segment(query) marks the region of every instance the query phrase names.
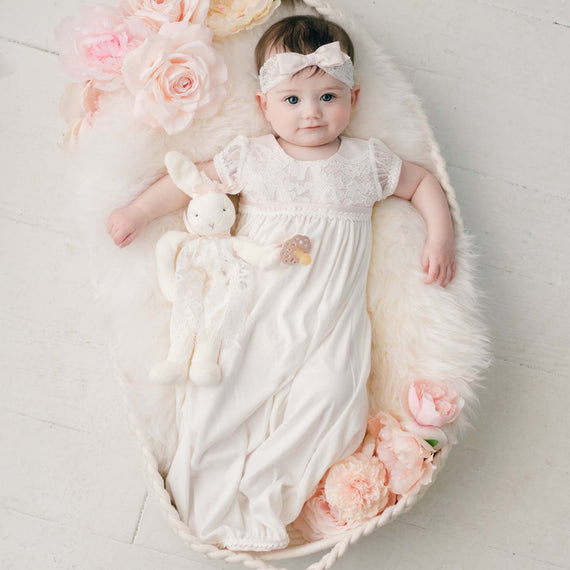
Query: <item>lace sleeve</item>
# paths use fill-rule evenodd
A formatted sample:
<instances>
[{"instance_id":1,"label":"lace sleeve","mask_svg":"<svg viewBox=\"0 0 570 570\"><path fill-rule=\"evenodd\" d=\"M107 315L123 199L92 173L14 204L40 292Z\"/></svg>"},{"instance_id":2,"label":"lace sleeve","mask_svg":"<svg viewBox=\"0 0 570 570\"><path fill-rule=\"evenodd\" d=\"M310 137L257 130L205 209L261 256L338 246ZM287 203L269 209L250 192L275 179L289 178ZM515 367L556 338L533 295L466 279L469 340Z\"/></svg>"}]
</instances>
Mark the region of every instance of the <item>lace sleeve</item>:
<instances>
[{"instance_id":1,"label":"lace sleeve","mask_svg":"<svg viewBox=\"0 0 570 570\"><path fill-rule=\"evenodd\" d=\"M402 165L402 160L395 154L379 139L371 138L369 143L372 164L375 172L375 178L378 195L377 201L382 200L393 194L398 184Z\"/></svg>"},{"instance_id":2,"label":"lace sleeve","mask_svg":"<svg viewBox=\"0 0 570 570\"><path fill-rule=\"evenodd\" d=\"M240 187L242 170L245 155L245 151L247 147L248 141L247 137L240 135L229 142L225 148L214 156L213 161L220 180L225 184L232 186L236 185Z\"/></svg>"}]
</instances>

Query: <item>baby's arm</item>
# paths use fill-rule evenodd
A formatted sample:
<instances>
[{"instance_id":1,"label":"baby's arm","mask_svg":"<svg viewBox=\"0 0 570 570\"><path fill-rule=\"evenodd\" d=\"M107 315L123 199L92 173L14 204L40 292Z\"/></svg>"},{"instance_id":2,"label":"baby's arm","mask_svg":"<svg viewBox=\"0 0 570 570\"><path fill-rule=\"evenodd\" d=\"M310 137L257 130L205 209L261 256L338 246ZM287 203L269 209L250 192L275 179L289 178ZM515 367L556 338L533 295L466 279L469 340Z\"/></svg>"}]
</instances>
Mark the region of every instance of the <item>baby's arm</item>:
<instances>
[{"instance_id":1,"label":"baby's arm","mask_svg":"<svg viewBox=\"0 0 570 570\"><path fill-rule=\"evenodd\" d=\"M124 247L128 245L135 239L148 223L159 217L189 205L190 198L174 184L168 173L150 186L128 205L115 209L110 215L107 221L107 231L117 246ZM212 161L196 164L199 169L204 171L212 180L220 180Z\"/></svg>"},{"instance_id":2,"label":"baby's arm","mask_svg":"<svg viewBox=\"0 0 570 570\"><path fill-rule=\"evenodd\" d=\"M454 278L456 268L453 225L449 208L445 193L436 178L428 171L416 164L403 161L399 182L394 192L395 196L411 201L425 220L427 228L427 237L421 259L422 267L428 274L424 281L427 285L437 280L443 288Z\"/></svg>"}]
</instances>

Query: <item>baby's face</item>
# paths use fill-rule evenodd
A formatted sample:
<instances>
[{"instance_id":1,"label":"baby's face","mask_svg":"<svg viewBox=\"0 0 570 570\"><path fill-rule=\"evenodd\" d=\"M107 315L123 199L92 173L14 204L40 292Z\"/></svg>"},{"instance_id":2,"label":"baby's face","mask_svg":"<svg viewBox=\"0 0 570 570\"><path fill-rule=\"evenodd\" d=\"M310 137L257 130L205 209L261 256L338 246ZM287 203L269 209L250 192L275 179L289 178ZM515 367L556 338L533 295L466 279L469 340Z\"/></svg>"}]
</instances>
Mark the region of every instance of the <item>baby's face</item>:
<instances>
[{"instance_id":1,"label":"baby's face","mask_svg":"<svg viewBox=\"0 0 570 570\"><path fill-rule=\"evenodd\" d=\"M335 140L344 130L349 122L352 110L357 100L358 88L351 89L344 83L322 71L311 76L314 68L306 68L298 74L280 83L266 93L258 93L258 98L262 111L278 136L292 144L305 147L313 147L325 145Z\"/></svg>"}]
</instances>

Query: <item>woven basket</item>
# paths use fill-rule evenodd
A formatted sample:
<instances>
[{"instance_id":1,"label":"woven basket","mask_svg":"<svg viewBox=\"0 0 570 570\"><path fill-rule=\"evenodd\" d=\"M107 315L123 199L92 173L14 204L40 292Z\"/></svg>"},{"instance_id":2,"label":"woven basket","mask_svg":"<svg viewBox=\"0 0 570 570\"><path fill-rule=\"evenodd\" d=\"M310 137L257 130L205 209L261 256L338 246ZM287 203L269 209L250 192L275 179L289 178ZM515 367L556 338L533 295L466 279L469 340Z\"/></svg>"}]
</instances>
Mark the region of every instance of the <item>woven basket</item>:
<instances>
[{"instance_id":1,"label":"woven basket","mask_svg":"<svg viewBox=\"0 0 570 570\"><path fill-rule=\"evenodd\" d=\"M424 285L419 259L426 233L423 220L408 202L393 197L377 204L373 212L373 247L368 286L368 304L372 322L372 370L368 386L372 413L383 410L398 414L398 395L404 383L417 378L446 378L467 403L456 423L460 434L468 424L476 400L474 389L489 361L487 334L480 317L479 296L473 285L474 267L473 240L465 232L456 198L428 121L408 83L380 47L363 28L342 15L330 2L315 0L282 4L265 25L237 35L244 36L236 48L235 39L229 39L226 51L233 100L251 98L254 71L248 75L231 73L232 56L249 60L258 37L269 24L292 13L318 13L340 24L350 35L356 47L356 80L363 88L348 136L380 138L403 159L421 164L435 174L445 190L454 223L456 239L457 275L447 289ZM289 524L290 543L286 549L268 552L236 552L203 543L182 522L163 484L172 448L163 442L173 423L172 413L163 413L175 400L174 394L149 395L145 372L153 357L151 346L162 353L168 340L169 309L159 295L152 264L155 240L166 230L181 226L175 215L155 224L120 256L100 230L111 209L130 200L163 173L162 157L169 149L183 149L194 159L205 160L237 134L260 135L268 128L244 112L229 124L230 111L225 118L213 118L206 135L198 130L171 137L131 120L132 101L120 94L107 99L94 126L70 153L70 181L84 198L83 214L91 233L91 247L96 289L115 332L111 346L129 418L140 446L149 479L168 522L188 547L213 560L242 563L249 568L276 570L271 561L299 557L330 549L310 570L330 568L349 546L411 508L429 486L419 486L374 518L336 538L308 542ZM451 448L445 445L434 457L435 475L442 469ZM163 412L159 418L154 404L160 401ZM165 332L157 346L157 331Z\"/></svg>"}]
</instances>

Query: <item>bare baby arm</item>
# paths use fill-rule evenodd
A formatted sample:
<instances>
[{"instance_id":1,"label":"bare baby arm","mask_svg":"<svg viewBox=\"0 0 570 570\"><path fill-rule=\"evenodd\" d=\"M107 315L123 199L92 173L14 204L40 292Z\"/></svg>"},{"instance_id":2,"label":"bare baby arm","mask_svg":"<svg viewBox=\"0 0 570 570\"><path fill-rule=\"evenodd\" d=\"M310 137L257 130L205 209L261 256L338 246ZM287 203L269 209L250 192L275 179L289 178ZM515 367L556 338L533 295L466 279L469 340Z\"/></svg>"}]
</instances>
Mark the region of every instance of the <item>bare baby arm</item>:
<instances>
[{"instance_id":1,"label":"bare baby arm","mask_svg":"<svg viewBox=\"0 0 570 570\"><path fill-rule=\"evenodd\" d=\"M130 203L113 211L108 218L106 227L107 231L117 246L122 248L130 244L140 233L148 223L157 218L187 206L191 198L176 186L168 173L151 185ZM212 160L195 165L204 172L213 180L220 180Z\"/></svg>"},{"instance_id":2,"label":"bare baby arm","mask_svg":"<svg viewBox=\"0 0 570 570\"><path fill-rule=\"evenodd\" d=\"M445 193L435 176L420 166L411 162L403 161L401 173L394 195L410 201L417 209L425 220L427 228L427 237L421 259L421 263L424 270L428 274L424 281L427 284L437 281L443 288L453 279L456 269L453 225L451 215Z\"/></svg>"}]
</instances>

